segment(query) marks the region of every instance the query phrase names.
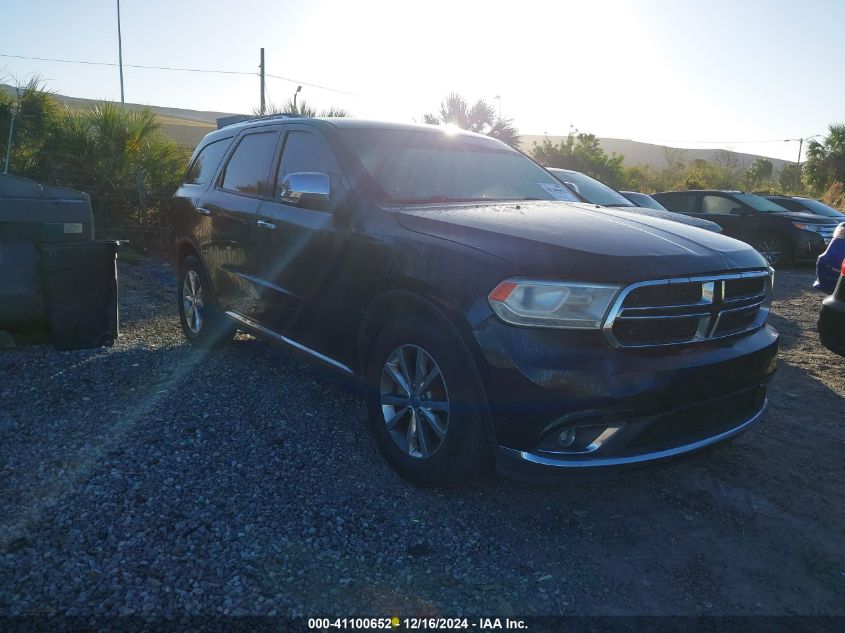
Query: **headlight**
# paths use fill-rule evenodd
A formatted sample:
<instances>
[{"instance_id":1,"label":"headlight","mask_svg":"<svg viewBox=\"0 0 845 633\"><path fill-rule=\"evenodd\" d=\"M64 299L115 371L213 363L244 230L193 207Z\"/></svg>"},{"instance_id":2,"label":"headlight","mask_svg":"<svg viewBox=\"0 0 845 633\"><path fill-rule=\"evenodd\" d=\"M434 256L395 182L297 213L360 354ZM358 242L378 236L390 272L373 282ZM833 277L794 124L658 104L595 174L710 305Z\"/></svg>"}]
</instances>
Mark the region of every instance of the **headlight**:
<instances>
[{"instance_id":1,"label":"headlight","mask_svg":"<svg viewBox=\"0 0 845 633\"><path fill-rule=\"evenodd\" d=\"M607 285L510 279L500 283L488 296L488 300L494 312L504 321L516 325L555 328L580 329L600 329L610 306L620 289L619 286Z\"/></svg>"},{"instance_id":2,"label":"headlight","mask_svg":"<svg viewBox=\"0 0 845 633\"><path fill-rule=\"evenodd\" d=\"M845 222L838 225L833 234L833 239L845 239Z\"/></svg>"},{"instance_id":3,"label":"headlight","mask_svg":"<svg viewBox=\"0 0 845 633\"><path fill-rule=\"evenodd\" d=\"M793 225L797 228L818 233L826 232L829 228L829 225L819 224L809 224L793 222Z\"/></svg>"}]
</instances>

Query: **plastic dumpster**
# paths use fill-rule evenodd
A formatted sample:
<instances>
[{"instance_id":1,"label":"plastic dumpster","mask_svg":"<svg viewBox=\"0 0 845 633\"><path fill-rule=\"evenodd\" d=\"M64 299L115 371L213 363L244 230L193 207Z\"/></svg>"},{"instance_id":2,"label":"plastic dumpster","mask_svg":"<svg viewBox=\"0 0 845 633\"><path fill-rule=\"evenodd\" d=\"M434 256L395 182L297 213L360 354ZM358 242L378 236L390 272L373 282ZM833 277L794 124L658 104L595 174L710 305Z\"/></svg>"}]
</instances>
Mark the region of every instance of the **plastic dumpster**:
<instances>
[{"instance_id":1,"label":"plastic dumpster","mask_svg":"<svg viewBox=\"0 0 845 633\"><path fill-rule=\"evenodd\" d=\"M0 329L44 320L41 280L39 274L37 244L47 242L87 242L94 238L93 218L89 197L84 193L61 187L46 186L28 179L0 174Z\"/></svg>"},{"instance_id":2,"label":"plastic dumpster","mask_svg":"<svg viewBox=\"0 0 845 633\"><path fill-rule=\"evenodd\" d=\"M116 262L117 250L120 243L116 241L97 240L85 242L43 243L39 245L39 264L44 300L44 310L50 335L56 348L63 350L78 349L112 345L118 336L118 292Z\"/></svg>"}]
</instances>

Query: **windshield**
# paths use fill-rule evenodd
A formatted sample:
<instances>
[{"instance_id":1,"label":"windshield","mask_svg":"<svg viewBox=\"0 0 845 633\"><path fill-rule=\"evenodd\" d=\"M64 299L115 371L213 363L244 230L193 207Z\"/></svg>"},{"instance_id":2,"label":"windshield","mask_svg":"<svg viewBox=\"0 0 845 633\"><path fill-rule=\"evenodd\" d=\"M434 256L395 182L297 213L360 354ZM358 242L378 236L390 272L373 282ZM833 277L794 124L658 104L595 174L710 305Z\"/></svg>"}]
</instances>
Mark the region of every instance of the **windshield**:
<instances>
[{"instance_id":1,"label":"windshield","mask_svg":"<svg viewBox=\"0 0 845 633\"><path fill-rule=\"evenodd\" d=\"M566 170L551 168L550 171L559 179L565 183L571 183L576 185L578 191L588 202L604 206L631 207L635 205L621 194L600 182L582 173Z\"/></svg>"},{"instance_id":2,"label":"windshield","mask_svg":"<svg viewBox=\"0 0 845 633\"><path fill-rule=\"evenodd\" d=\"M801 205L810 210L814 214L826 217L840 218L845 217L845 214L817 200L804 198L796 198L796 200L800 201Z\"/></svg>"},{"instance_id":3,"label":"windshield","mask_svg":"<svg viewBox=\"0 0 845 633\"><path fill-rule=\"evenodd\" d=\"M352 150L381 189L385 200L400 204L487 200L561 200L578 201L577 197L531 160L498 140L451 134L438 130L347 129L338 129L339 135Z\"/></svg>"},{"instance_id":4,"label":"windshield","mask_svg":"<svg viewBox=\"0 0 845 633\"><path fill-rule=\"evenodd\" d=\"M656 210L668 210L656 200L649 195L637 192L629 192L621 192L624 196L640 207L653 209Z\"/></svg>"},{"instance_id":5,"label":"windshield","mask_svg":"<svg viewBox=\"0 0 845 633\"><path fill-rule=\"evenodd\" d=\"M755 210L760 212L781 213L789 212L787 209L776 203L761 196L741 193L733 194L734 198L746 204Z\"/></svg>"}]
</instances>

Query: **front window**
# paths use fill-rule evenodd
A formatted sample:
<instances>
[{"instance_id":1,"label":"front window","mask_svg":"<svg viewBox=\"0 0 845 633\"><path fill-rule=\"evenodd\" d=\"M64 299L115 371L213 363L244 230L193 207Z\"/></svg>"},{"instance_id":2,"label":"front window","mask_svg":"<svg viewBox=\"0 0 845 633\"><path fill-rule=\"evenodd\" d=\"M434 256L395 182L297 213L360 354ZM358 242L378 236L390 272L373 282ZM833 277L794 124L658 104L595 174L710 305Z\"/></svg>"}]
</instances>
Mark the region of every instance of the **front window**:
<instances>
[{"instance_id":1,"label":"front window","mask_svg":"<svg viewBox=\"0 0 845 633\"><path fill-rule=\"evenodd\" d=\"M636 206L632 202L616 191L600 182L582 173L566 170L551 169L550 171L559 179L565 183L571 183L576 185L578 191L588 202L604 206L627 207L631 207Z\"/></svg>"},{"instance_id":2,"label":"front window","mask_svg":"<svg viewBox=\"0 0 845 633\"><path fill-rule=\"evenodd\" d=\"M800 204L812 213L819 216L830 217L838 219L843 218L843 213L817 200L803 198L799 198Z\"/></svg>"},{"instance_id":3,"label":"front window","mask_svg":"<svg viewBox=\"0 0 845 633\"><path fill-rule=\"evenodd\" d=\"M462 134L450 134L443 131L366 129L338 129L339 135L358 157L364 167L380 188L385 201L402 204L491 200L579 200L576 196L531 160L499 141Z\"/></svg>"},{"instance_id":4,"label":"front window","mask_svg":"<svg viewBox=\"0 0 845 633\"><path fill-rule=\"evenodd\" d=\"M744 203L756 211L767 213L783 213L789 211L782 206L761 196L749 194L740 193L738 194L732 194L734 198Z\"/></svg>"}]
</instances>

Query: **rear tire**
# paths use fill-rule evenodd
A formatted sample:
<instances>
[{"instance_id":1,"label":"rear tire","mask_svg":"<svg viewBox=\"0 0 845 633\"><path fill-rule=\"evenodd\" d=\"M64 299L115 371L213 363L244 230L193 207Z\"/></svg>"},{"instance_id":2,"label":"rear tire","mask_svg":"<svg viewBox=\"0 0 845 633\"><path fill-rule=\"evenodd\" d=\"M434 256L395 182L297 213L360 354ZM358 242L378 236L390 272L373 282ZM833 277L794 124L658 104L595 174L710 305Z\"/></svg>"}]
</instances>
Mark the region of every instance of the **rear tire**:
<instances>
[{"instance_id":1,"label":"rear tire","mask_svg":"<svg viewBox=\"0 0 845 633\"><path fill-rule=\"evenodd\" d=\"M418 486L431 487L460 482L480 474L490 463L490 449L484 432L487 413L487 403L470 355L457 334L449 327L435 327L429 321L414 317L403 317L384 327L376 337L369 354L366 371L368 413L372 432L385 459L401 477Z\"/></svg>"},{"instance_id":2,"label":"rear tire","mask_svg":"<svg viewBox=\"0 0 845 633\"><path fill-rule=\"evenodd\" d=\"M181 326L186 338L194 347L209 348L224 345L232 339L236 331L235 325L227 319L218 306L206 273L198 258L192 255L184 258L180 264L178 294L178 306Z\"/></svg>"}]
</instances>

